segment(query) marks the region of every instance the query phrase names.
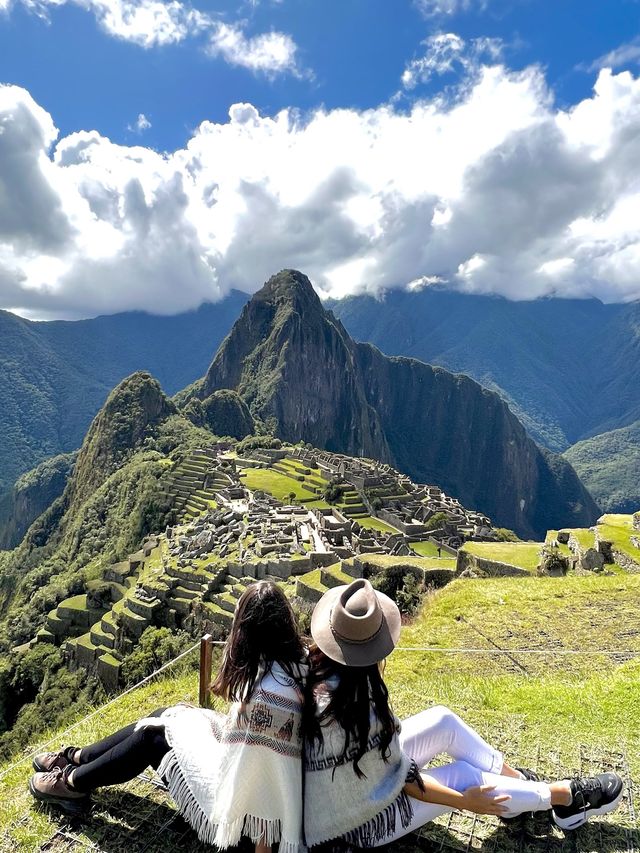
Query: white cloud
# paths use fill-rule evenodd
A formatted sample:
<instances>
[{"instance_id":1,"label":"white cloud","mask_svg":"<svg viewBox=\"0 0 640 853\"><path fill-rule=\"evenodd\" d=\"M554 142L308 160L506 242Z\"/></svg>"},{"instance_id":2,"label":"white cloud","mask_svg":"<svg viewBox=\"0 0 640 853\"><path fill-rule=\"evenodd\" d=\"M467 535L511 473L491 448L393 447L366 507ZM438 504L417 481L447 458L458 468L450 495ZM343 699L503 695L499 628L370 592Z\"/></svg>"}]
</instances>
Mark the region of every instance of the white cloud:
<instances>
[{"instance_id":1,"label":"white cloud","mask_svg":"<svg viewBox=\"0 0 640 853\"><path fill-rule=\"evenodd\" d=\"M244 67L254 71L263 72L270 76L288 72L299 74L296 58L297 46L289 35L275 31L248 38L239 26L220 23L213 30L210 36L208 50L211 55L221 57L230 64Z\"/></svg>"},{"instance_id":2,"label":"white cloud","mask_svg":"<svg viewBox=\"0 0 640 853\"><path fill-rule=\"evenodd\" d=\"M496 61L500 58L502 51L502 43L499 39L485 38L475 39L468 43L455 33L437 33L424 40L421 44L425 49L423 55L408 63L400 79L405 89L411 90L421 83L426 83L433 77L459 70L469 73L480 69L482 60Z\"/></svg>"},{"instance_id":3,"label":"white cloud","mask_svg":"<svg viewBox=\"0 0 640 853\"><path fill-rule=\"evenodd\" d=\"M127 129L131 132L139 134L143 133L147 129L151 128L152 124L144 113L140 113L134 123L127 126Z\"/></svg>"},{"instance_id":4,"label":"white cloud","mask_svg":"<svg viewBox=\"0 0 640 853\"><path fill-rule=\"evenodd\" d=\"M631 64L638 64L640 61L640 38L637 37L631 41L621 45L594 60L593 62L585 66L581 66L583 70L592 71L596 71L605 68L616 69Z\"/></svg>"},{"instance_id":5,"label":"white cloud","mask_svg":"<svg viewBox=\"0 0 640 853\"><path fill-rule=\"evenodd\" d=\"M475 69L454 100L421 100L404 113L387 104L371 110L318 110L303 119L293 109L263 118L252 104L234 104L225 123L203 122L184 149L165 155L141 146L117 146L93 130L58 139L53 119L21 88L0 87L0 307L17 308L36 316L77 316L137 308L172 313L221 296L234 286L253 292L274 270L298 266L326 293L380 292L393 287L420 288L440 279L467 292L495 292L517 299L545 295L598 296L610 302L640 298L640 146L640 79L629 73L600 72L592 95L566 111L556 108L539 68L515 72L496 66Z\"/></svg>"},{"instance_id":6,"label":"white cloud","mask_svg":"<svg viewBox=\"0 0 640 853\"><path fill-rule=\"evenodd\" d=\"M292 73L298 76L310 76L297 63L297 46L289 34L276 31L250 36L245 32L246 22L225 23L178 0L21 0L25 7L46 18L52 10L69 2L94 14L101 28L111 36L148 48L178 43L190 38L204 38L206 51L212 56L220 57L229 63L272 77L284 73ZM0 0L0 11L7 9L12 0Z\"/></svg>"},{"instance_id":7,"label":"white cloud","mask_svg":"<svg viewBox=\"0 0 640 853\"><path fill-rule=\"evenodd\" d=\"M414 0L414 4L425 17L429 18L440 15L452 15L475 8L482 10L486 7L488 0Z\"/></svg>"}]
</instances>

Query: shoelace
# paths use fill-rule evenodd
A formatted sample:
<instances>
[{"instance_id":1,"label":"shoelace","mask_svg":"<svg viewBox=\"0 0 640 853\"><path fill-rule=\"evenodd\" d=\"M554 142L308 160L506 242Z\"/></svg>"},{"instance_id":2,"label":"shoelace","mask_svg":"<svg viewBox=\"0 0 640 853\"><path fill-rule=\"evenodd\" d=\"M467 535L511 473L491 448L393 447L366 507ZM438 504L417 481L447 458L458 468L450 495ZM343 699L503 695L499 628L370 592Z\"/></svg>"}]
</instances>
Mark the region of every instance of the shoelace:
<instances>
[{"instance_id":1,"label":"shoelace","mask_svg":"<svg viewBox=\"0 0 640 853\"><path fill-rule=\"evenodd\" d=\"M64 772L62 768L56 767L42 775L42 781L50 782L54 784L62 777Z\"/></svg>"},{"instance_id":2,"label":"shoelace","mask_svg":"<svg viewBox=\"0 0 640 853\"><path fill-rule=\"evenodd\" d=\"M583 779L577 779L576 781L579 786L577 793L581 795L581 803L579 804L583 811L586 812L586 808L590 803L590 799L588 795L601 790L602 786L599 780L594 777L590 777Z\"/></svg>"}]
</instances>

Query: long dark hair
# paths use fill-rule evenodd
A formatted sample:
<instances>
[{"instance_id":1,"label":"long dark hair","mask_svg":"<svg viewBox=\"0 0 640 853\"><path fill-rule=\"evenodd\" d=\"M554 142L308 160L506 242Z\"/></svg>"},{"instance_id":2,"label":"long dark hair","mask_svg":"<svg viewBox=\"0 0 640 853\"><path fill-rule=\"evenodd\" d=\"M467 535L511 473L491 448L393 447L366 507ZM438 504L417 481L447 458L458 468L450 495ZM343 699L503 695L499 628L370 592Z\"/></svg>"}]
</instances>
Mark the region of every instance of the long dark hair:
<instances>
[{"instance_id":1,"label":"long dark hair","mask_svg":"<svg viewBox=\"0 0 640 853\"><path fill-rule=\"evenodd\" d=\"M389 695L378 664L362 667L349 667L334 661L327 656L313 643L309 652L310 673L307 682L304 709L305 732L308 739L323 742L322 724L334 719L344 731L345 743L340 760L353 760L355 773L360 779L365 775L359 767L359 761L367 751L370 729L370 715L373 710L380 724L380 740L378 746L383 760L388 760L389 747L397 731L397 724L389 702ZM329 695L329 702L321 712L317 712L317 687L322 684Z\"/></svg>"},{"instance_id":2,"label":"long dark hair","mask_svg":"<svg viewBox=\"0 0 640 853\"><path fill-rule=\"evenodd\" d=\"M304 661L305 649L298 633L294 614L285 595L277 585L269 581L260 581L248 587L238 601L230 634L224 649L222 664L210 688L213 693L228 700L242 702L247 701L253 691L260 668L263 664L267 673L276 660L292 677L297 678L296 665Z\"/></svg>"}]
</instances>

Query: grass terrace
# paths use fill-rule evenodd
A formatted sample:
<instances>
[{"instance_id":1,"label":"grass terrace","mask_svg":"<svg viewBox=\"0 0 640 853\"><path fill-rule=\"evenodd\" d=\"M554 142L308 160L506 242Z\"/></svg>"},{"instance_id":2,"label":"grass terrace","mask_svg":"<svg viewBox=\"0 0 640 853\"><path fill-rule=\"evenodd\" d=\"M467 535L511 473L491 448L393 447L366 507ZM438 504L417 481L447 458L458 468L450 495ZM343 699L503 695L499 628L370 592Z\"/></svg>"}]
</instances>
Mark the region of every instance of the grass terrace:
<instances>
[{"instance_id":1,"label":"grass terrace","mask_svg":"<svg viewBox=\"0 0 640 853\"><path fill-rule=\"evenodd\" d=\"M293 493L297 502L303 503L311 508L328 508L328 504L323 500L318 498L316 494L304 488L301 482L280 472L269 469L246 468L239 473L242 481L250 491L261 490L266 492L284 503L288 503L290 499L289 494Z\"/></svg>"},{"instance_id":2,"label":"grass terrace","mask_svg":"<svg viewBox=\"0 0 640 853\"><path fill-rule=\"evenodd\" d=\"M409 543L411 548L416 554L425 557L438 557L438 549L436 544L428 540L416 542ZM444 550L442 553L446 553Z\"/></svg>"},{"instance_id":3,"label":"grass terrace","mask_svg":"<svg viewBox=\"0 0 640 853\"><path fill-rule=\"evenodd\" d=\"M362 527L385 533L398 533L397 529L377 518L370 516L361 517L357 517L357 521Z\"/></svg>"},{"instance_id":4,"label":"grass terrace","mask_svg":"<svg viewBox=\"0 0 640 853\"><path fill-rule=\"evenodd\" d=\"M483 559L503 563L532 572L536 570L540 562L541 556L542 543L522 542L467 542L459 549Z\"/></svg>"},{"instance_id":5,"label":"grass terrace","mask_svg":"<svg viewBox=\"0 0 640 853\"><path fill-rule=\"evenodd\" d=\"M631 542L631 535L640 538L640 532L633 529L632 519L632 515L618 515L606 514L600 519L598 525L599 534L602 539L612 541L615 549L620 551L640 564L640 549L636 548Z\"/></svg>"}]
</instances>

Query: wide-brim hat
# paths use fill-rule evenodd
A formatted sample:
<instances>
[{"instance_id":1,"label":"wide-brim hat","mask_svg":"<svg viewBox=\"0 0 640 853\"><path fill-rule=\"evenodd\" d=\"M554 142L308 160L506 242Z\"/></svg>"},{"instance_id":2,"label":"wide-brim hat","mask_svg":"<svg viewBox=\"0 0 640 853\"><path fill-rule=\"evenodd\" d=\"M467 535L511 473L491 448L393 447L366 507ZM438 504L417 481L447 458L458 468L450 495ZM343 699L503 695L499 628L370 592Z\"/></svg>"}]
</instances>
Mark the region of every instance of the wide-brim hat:
<instances>
[{"instance_id":1,"label":"wide-brim hat","mask_svg":"<svg viewBox=\"0 0 640 853\"><path fill-rule=\"evenodd\" d=\"M348 666L359 667L369 666L383 659L393 650L399 639L401 628L401 618L399 610L394 601L386 595L375 590L367 579L360 578L347 585L342 585L328 590L316 605L311 618L311 636L322 652L333 660Z\"/></svg>"}]
</instances>

